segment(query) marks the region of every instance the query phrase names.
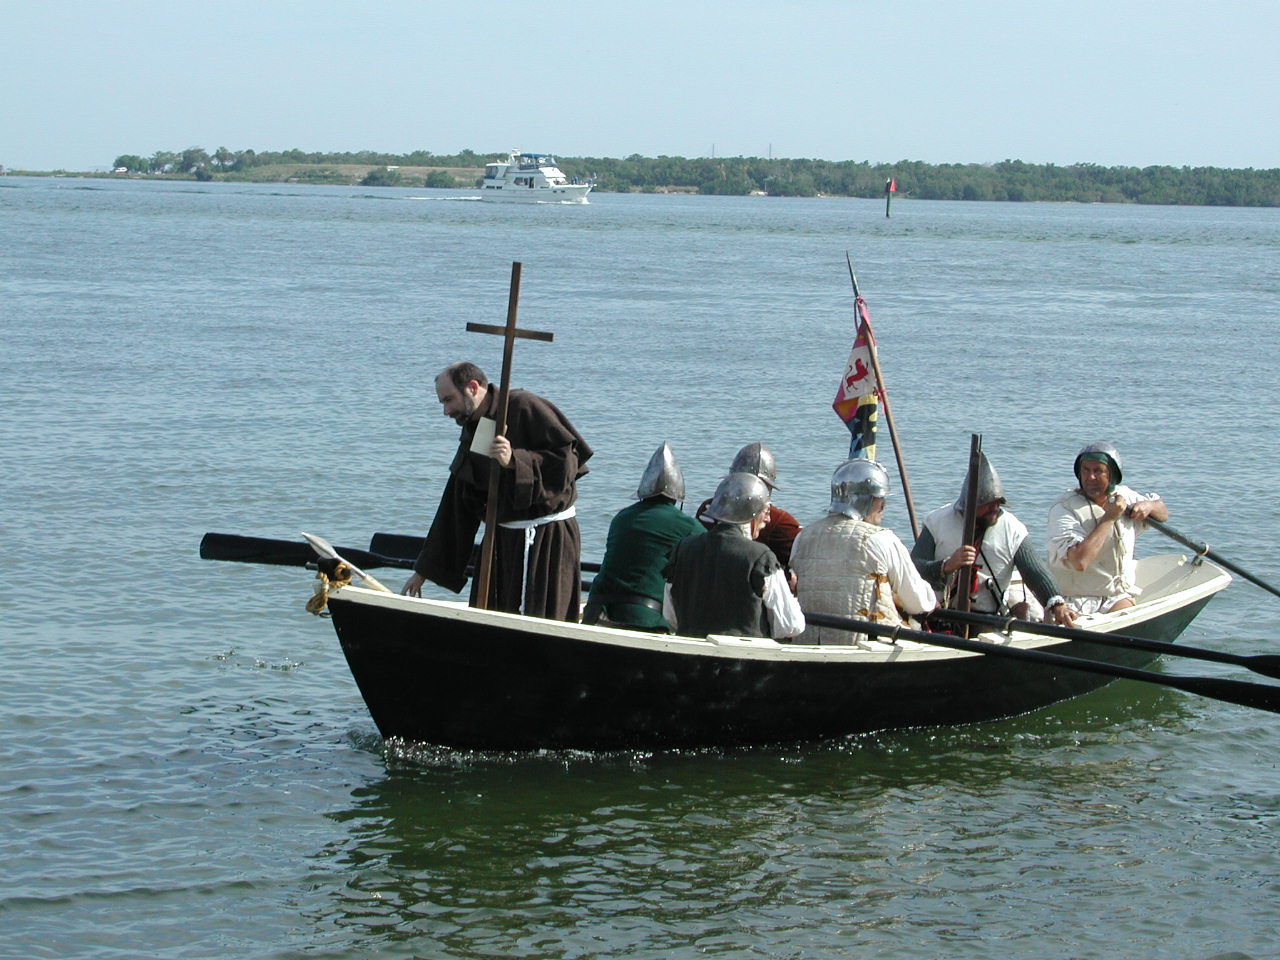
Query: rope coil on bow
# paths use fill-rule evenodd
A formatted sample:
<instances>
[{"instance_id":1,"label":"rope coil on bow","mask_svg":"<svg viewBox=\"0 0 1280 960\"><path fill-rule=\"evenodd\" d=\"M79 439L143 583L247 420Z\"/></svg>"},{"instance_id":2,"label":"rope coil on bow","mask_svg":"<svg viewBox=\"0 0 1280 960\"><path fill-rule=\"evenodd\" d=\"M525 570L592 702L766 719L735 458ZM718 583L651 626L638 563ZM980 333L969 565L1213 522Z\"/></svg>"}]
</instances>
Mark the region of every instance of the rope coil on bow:
<instances>
[{"instance_id":1,"label":"rope coil on bow","mask_svg":"<svg viewBox=\"0 0 1280 960\"><path fill-rule=\"evenodd\" d=\"M307 601L306 611L318 616L327 616L328 595L330 587L337 588L349 585L352 579L353 571L350 565L340 560L328 559L320 559L315 580L319 581L311 598Z\"/></svg>"}]
</instances>

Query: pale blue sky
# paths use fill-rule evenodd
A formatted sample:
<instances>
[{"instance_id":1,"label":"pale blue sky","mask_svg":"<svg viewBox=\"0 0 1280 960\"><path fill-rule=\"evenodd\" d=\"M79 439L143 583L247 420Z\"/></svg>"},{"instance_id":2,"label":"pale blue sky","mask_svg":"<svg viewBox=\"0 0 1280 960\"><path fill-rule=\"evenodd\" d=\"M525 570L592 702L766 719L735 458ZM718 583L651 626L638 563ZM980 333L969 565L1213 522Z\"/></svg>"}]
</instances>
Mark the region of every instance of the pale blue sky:
<instances>
[{"instance_id":1,"label":"pale blue sky","mask_svg":"<svg viewBox=\"0 0 1280 960\"><path fill-rule=\"evenodd\" d=\"M1115 0L942 2L837 0L659 2L419 2L415 0L219 0L197 4L179 0L0 0L0 165L10 168L82 170L106 166L119 154L202 147L239 149L496 151L514 147L572 156L751 155L880 161L989 162L1013 157L1030 162L1280 167L1280 0Z\"/></svg>"}]
</instances>

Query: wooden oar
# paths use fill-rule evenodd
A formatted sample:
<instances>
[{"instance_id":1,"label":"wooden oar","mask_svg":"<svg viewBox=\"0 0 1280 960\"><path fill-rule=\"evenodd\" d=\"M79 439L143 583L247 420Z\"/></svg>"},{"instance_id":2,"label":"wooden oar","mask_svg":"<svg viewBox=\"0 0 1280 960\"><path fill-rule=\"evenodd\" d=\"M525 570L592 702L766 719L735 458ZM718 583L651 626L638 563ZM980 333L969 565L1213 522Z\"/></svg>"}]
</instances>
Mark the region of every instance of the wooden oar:
<instances>
[{"instance_id":1,"label":"wooden oar","mask_svg":"<svg viewBox=\"0 0 1280 960\"><path fill-rule=\"evenodd\" d=\"M992 615L944 608L934 611L930 618L958 621L994 628L1002 632L1009 630L1063 639L1076 640L1120 648L1148 650L1164 655L1177 656L1240 666L1265 676L1280 679L1280 655L1243 655L1140 637L1088 630L1034 621L1025 621Z\"/></svg>"},{"instance_id":2,"label":"wooden oar","mask_svg":"<svg viewBox=\"0 0 1280 960\"><path fill-rule=\"evenodd\" d=\"M308 543L210 532L205 534L201 541L199 555L204 559L277 565L304 566L317 561L317 551ZM412 569L414 560L343 547L333 548L353 564L368 568L389 567Z\"/></svg>"},{"instance_id":3,"label":"wooden oar","mask_svg":"<svg viewBox=\"0 0 1280 960\"><path fill-rule=\"evenodd\" d=\"M408 559L410 567L418 556L424 541L423 537L378 532L372 536L369 549L372 553L388 557ZM590 572L599 572L600 566L599 562L583 561L580 565L582 570Z\"/></svg>"},{"instance_id":4,"label":"wooden oar","mask_svg":"<svg viewBox=\"0 0 1280 960\"><path fill-rule=\"evenodd\" d=\"M1192 539L1170 527L1165 523L1148 517L1143 522L1153 527L1170 538L1194 551L1199 555L1207 557L1219 565L1275 595L1280 596L1280 590L1223 558L1210 549L1206 543Z\"/></svg>"},{"instance_id":5,"label":"wooden oar","mask_svg":"<svg viewBox=\"0 0 1280 960\"><path fill-rule=\"evenodd\" d=\"M1122 679L1130 679L1174 688L1209 698L1280 714L1280 687L1236 680L1168 675L1146 670L1037 650L1031 650L949 635L881 625L846 617L814 613L805 615L807 623L881 637L898 638L925 644L1049 666L1072 669Z\"/></svg>"}]
</instances>

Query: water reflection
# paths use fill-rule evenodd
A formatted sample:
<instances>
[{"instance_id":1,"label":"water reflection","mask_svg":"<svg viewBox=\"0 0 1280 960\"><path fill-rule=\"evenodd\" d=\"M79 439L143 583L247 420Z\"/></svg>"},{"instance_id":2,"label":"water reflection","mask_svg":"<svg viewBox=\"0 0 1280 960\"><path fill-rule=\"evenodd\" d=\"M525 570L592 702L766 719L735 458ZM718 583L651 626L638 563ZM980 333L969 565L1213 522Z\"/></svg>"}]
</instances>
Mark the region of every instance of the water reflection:
<instances>
[{"instance_id":1,"label":"water reflection","mask_svg":"<svg viewBox=\"0 0 1280 960\"><path fill-rule=\"evenodd\" d=\"M332 815L348 829L344 839L319 854L348 879L320 921L385 945L423 951L426 943L450 956L607 956L627 949L653 955L753 950L763 955L822 955L822 950L887 948L909 932L927 956L949 937L981 936L987 923L959 906L932 906L927 924L916 918L915 899L936 893L993 896L1013 886L1051 888L1069 876L1075 883L1097 858L1133 865L1148 856L1127 841L1135 799L1160 791L1140 738L1154 723L1173 733L1189 722L1183 700L1167 691L1110 691L1025 718L961 729L915 731L788 748L703 753L503 756L419 750L388 757L387 776L354 792L352 808ZM801 932L820 920L825 931L821 945Z\"/></svg>"}]
</instances>

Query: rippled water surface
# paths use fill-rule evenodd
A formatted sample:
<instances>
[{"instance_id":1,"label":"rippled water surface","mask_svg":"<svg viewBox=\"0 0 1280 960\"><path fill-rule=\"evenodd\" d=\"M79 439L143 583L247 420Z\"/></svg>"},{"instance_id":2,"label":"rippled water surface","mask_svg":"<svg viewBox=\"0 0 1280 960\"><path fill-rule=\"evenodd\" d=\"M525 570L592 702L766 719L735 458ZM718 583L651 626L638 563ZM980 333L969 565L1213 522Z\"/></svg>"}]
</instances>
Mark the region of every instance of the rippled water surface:
<instances>
[{"instance_id":1,"label":"rippled water surface","mask_svg":"<svg viewBox=\"0 0 1280 960\"><path fill-rule=\"evenodd\" d=\"M825 957L1274 958L1280 717L1132 683L1004 723L725 753L491 756L380 742L327 623L302 611L313 584L305 570L199 561L196 547L205 530L294 539L304 529L358 547L375 531L422 533L434 509L457 432L435 405L430 378L444 362L466 356L497 372L499 341L463 332L466 321L502 322L511 261L524 263L520 323L556 332L554 344L521 343L514 379L562 405L598 451L578 505L587 556L599 557L609 517L626 501L652 448L671 441L695 496L706 496L740 445L764 439L780 459L780 506L813 520L848 437L828 406L852 335L847 250L871 308L919 512L954 498L976 430L1035 538L1081 444L1105 436L1122 449L1128 482L1166 497L1176 526L1278 583L1273 332L1280 298L1280 212L1264 210L940 203L863 201L597 195L590 205L509 207L471 201L469 192L213 185L0 177L0 464L6 664L0 707L0 955L18 957ZM1250 653L1272 651L1277 598L1237 582L1191 625L1186 642ZM1188 660L1168 661L1165 672L1262 678ZM909 523L899 495L887 521L905 535Z\"/></svg>"}]
</instances>

